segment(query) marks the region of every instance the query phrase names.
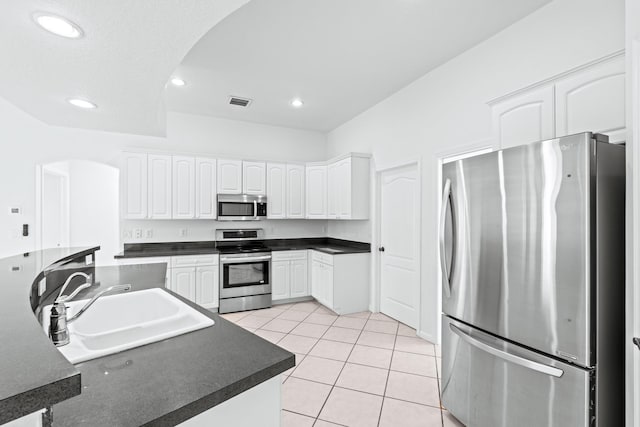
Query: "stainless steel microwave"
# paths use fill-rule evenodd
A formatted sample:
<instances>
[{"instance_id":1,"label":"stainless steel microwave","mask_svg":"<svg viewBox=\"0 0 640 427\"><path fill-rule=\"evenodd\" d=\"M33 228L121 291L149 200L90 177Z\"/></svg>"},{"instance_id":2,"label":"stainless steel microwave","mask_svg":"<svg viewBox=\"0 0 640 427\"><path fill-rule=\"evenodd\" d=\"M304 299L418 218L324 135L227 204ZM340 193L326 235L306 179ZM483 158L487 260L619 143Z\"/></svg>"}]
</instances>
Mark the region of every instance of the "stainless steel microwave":
<instances>
[{"instance_id":1,"label":"stainless steel microwave","mask_svg":"<svg viewBox=\"0 0 640 427\"><path fill-rule=\"evenodd\" d=\"M218 220L239 221L246 221L266 219L267 215L267 196L249 195L218 194L217 198L218 206Z\"/></svg>"}]
</instances>

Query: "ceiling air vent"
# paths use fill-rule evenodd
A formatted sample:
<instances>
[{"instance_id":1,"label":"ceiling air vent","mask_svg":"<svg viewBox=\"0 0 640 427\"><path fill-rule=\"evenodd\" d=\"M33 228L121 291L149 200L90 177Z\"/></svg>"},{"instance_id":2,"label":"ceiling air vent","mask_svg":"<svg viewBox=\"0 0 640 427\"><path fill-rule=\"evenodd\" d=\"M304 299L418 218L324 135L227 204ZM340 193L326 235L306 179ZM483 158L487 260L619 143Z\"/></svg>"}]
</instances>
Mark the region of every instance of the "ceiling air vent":
<instances>
[{"instance_id":1,"label":"ceiling air vent","mask_svg":"<svg viewBox=\"0 0 640 427\"><path fill-rule=\"evenodd\" d=\"M251 102L251 100L249 99L232 96L229 99L229 104L232 105L243 107L248 107Z\"/></svg>"}]
</instances>

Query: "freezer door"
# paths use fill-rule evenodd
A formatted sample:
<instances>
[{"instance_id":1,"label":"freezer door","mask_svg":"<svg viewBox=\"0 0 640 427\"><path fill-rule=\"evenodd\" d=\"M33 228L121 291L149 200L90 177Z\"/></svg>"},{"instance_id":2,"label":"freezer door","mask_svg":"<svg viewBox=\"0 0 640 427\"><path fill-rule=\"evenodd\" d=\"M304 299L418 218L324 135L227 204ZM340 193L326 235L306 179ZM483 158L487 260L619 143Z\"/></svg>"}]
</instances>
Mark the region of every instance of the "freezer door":
<instances>
[{"instance_id":1,"label":"freezer door","mask_svg":"<svg viewBox=\"0 0 640 427\"><path fill-rule=\"evenodd\" d=\"M443 271L443 313L495 334L586 367L594 366L591 318L593 314L589 271L591 203L591 134L587 133L508 149L450 163L443 166L443 210L441 216L441 267Z\"/></svg>"},{"instance_id":2,"label":"freezer door","mask_svg":"<svg viewBox=\"0 0 640 427\"><path fill-rule=\"evenodd\" d=\"M555 360L499 339L444 316L443 317L442 352L442 405L464 424L471 427L510 427L527 425L553 427L590 427L593 413L590 406L590 385L591 371Z\"/></svg>"}]
</instances>

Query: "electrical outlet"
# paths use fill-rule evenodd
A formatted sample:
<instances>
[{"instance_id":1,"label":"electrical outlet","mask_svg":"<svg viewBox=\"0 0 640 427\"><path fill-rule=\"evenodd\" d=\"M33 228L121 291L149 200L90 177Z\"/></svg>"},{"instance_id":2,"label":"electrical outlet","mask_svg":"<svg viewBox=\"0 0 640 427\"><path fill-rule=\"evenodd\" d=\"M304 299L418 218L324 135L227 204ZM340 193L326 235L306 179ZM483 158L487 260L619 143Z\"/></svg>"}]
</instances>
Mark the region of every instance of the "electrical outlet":
<instances>
[{"instance_id":1,"label":"electrical outlet","mask_svg":"<svg viewBox=\"0 0 640 427\"><path fill-rule=\"evenodd\" d=\"M186 237L188 234L188 229L184 228L183 228L179 230L179 236L182 237Z\"/></svg>"},{"instance_id":2,"label":"electrical outlet","mask_svg":"<svg viewBox=\"0 0 640 427\"><path fill-rule=\"evenodd\" d=\"M142 229L137 228L137 229L134 230L134 237L137 239L141 239L142 237Z\"/></svg>"},{"instance_id":3,"label":"electrical outlet","mask_svg":"<svg viewBox=\"0 0 640 427\"><path fill-rule=\"evenodd\" d=\"M153 238L153 229L146 229L145 232L145 237L148 238Z\"/></svg>"}]
</instances>

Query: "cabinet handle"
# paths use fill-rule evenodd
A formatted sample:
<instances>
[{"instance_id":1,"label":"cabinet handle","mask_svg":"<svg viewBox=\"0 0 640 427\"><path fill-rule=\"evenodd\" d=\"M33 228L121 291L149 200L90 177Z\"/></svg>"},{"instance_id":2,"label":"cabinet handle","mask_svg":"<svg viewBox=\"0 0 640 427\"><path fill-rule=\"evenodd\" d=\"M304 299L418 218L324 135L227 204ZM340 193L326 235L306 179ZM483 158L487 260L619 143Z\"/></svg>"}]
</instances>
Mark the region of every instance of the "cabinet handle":
<instances>
[{"instance_id":1,"label":"cabinet handle","mask_svg":"<svg viewBox=\"0 0 640 427\"><path fill-rule=\"evenodd\" d=\"M381 252L384 252L385 250L384 246L382 246L377 249Z\"/></svg>"},{"instance_id":2,"label":"cabinet handle","mask_svg":"<svg viewBox=\"0 0 640 427\"><path fill-rule=\"evenodd\" d=\"M640 348L640 338L636 337L633 338L633 342L638 348L639 350Z\"/></svg>"}]
</instances>

